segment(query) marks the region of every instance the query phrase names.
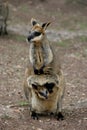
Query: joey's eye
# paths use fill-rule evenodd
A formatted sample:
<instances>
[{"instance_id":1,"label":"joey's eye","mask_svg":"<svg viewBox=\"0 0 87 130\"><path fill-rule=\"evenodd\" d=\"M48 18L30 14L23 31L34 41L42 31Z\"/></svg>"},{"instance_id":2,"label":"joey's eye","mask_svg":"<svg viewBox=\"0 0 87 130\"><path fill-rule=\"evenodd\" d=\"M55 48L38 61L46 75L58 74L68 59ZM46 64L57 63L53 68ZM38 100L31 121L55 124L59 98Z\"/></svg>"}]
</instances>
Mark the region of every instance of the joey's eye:
<instances>
[{"instance_id":1,"label":"joey's eye","mask_svg":"<svg viewBox=\"0 0 87 130\"><path fill-rule=\"evenodd\" d=\"M37 36L41 35L41 32L34 32L35 36Z\"/></svg>"},{"instance_id":2,"label":"joey's eye","mask_svg":"<svg viewBox=\"0 0 87 130\"><path fill-rule=\"evenodd\" d=\"M52 89L48 89L49 93L53 93L53 90Z\"/></svg>"},{"instance_id":3,"label":"joey's eye","mask_svg":"<svg viewBox=\"0 0 87 130\"><path fill-rule=\"evenodd\" d=\"M38 93L43 96L43 93L41 92Z\"/></svg>"},{"instance_id":4,"label":"joey's eye","mask_svg":"<svg viewBox=\"0 0 87 130\"><path fill-rule=\"evenodd\" d=\"M46 83L45 86L47 89L51 89L56 85L53 83Z\"/></svg>"},{"instance_id":5,"label":"joey's eye","mask_svg":"<svg viewBox=\"0 0 87 130\"><path fill-rule=\"evenodd\" d=\"M37 89L37 86L34 84L32 84L32 87L35 89Z\"/></svg>"},{"instance_id":6,"label":"joey's eye","mask_svg":"<svg viewBox=\"0 0 87 130\"><path fill-rule=\"evenodd\" d=\"M45 86L49 92L49 93L53 93L53 87L56 85L53 83L46 83Z\"/></svg>"},{"instance_id":7,"label":"joey's eye","mask_svg":"<svg viewBox=\"0 0 87 130\"><path fill-rule=\"evenodd\" d=\"M54 83L50 83L50 87L52 88L56 85Z\"/></svg>"}]
</instances>

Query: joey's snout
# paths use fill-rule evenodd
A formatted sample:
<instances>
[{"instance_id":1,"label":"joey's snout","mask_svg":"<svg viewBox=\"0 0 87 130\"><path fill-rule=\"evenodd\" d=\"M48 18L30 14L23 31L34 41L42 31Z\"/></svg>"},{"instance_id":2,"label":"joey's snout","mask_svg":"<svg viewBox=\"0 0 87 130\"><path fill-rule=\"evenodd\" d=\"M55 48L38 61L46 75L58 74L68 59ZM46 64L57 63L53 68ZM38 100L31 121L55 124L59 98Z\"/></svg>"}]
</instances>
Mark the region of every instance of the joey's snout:
<instances>
[{"instance_id":1,"label":"joey's snout","mask_svg":"<svg viewBox=\"0 0 87 130\"><path fill-rule=\"evenodd\" d=\"M48 94L47 90L45 91L39 92L40 95L46 99L48 99Z\"/></svg>"}]
</instances>

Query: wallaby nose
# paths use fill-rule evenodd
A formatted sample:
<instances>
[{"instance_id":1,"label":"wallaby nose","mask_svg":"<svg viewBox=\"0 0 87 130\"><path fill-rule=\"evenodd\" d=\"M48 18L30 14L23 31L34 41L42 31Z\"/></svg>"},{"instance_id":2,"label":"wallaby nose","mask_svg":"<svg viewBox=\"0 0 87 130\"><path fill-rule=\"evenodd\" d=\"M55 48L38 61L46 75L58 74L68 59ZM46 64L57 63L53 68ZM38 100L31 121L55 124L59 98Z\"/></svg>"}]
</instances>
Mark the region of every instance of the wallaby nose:
<instances>
[{"instance_id":1,"label":"wallaby nose","mask_svg":"<svg viewBox=\"0 0 87 130\"><path fill-rule=\"evenodd\" d=\"M28 36L27 40L29 41L27 42L30 42L32 38L32 36Z\"/></svg>"}]
</instances>

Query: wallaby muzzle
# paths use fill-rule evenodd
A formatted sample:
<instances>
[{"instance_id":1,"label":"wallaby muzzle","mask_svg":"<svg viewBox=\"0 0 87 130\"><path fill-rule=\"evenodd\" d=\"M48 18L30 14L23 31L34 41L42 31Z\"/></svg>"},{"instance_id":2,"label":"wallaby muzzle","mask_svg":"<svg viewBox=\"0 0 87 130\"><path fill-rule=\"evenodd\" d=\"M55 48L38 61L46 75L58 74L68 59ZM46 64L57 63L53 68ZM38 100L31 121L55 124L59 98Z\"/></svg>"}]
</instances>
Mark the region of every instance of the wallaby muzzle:
<instances>
[{"instance_id":1,"label":"wallaby muzzle","mask_svg":"<svg viewBox=\"0 0 87 130\"><path fill-rule=\"evenodd\" d=\"M35 32L30 33L30 36L29 34L28 38L29 43L31 41L36 37L40 36L41 34L41 32L33 31Z\"/></svg>"},{"instance_id":2,"label":"wallaby muzzle","mask_svg":"<svg viewBox=\"0 0 87 130\"><path fill-rule=\"evenodd\" d=\"M48 92L46 91L42 91L44 92L39 92L41 96L45 97L45 99L48 99Z\"/></svg>"},{"instance_id":3,"label":"wallaby muzzle","mask_svg":"<svg viewBox=\"0 0 87 130\"><path fill-rule=\"evenodd\" d=\"M27 37L28 42L32 42L30 41L35 37L34 33L31 33L28 37L28 39Z\"/></svg>"}]
</instances>

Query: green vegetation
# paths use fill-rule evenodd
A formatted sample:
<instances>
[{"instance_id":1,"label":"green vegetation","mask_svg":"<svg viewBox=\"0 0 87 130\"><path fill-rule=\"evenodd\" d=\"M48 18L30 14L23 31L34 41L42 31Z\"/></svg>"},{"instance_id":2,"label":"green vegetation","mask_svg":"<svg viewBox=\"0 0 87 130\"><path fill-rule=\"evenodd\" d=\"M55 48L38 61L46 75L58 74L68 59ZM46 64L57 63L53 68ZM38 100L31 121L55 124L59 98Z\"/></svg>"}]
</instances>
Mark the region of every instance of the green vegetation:
<instances>
[{"instance_id":1,"label":"green vegetation","mask_svg":"<svg viewBox=\"0 0 87 130\"><path fill-rule=\"evenodd\" d=\"M66 3L71 4L80 4L86 6L87 4L87 0L66 0Z\"/></svg>"},{"instance_id":2,"label":"green vegetation","mask_svg":"<svg viewBox=\"0 0 87 130\"><path fill-rule=\"evenodd\" d=\"M85 30L87 29L87 21L86 23L80 22L79 21L78 25L80 29Z\"/></svg>"},{"instance_id":3,"label":"green vegetation","mask_svg":"<svg viewBox=\"0 0 87 130\"><path fill-rule=\"evenodd\" d=\"M21 35L14 35L14 37L13 38L18 41L21 42L25 42L26 41L26 37Z\"/></svg>"},{"instance_id":4,"label":"green vegetation","mask_svg":"<svg viewBox=\"0 0 87 130\"><path fill-rule=\"evenodd\" d=\"M66 43L66 41L65 41L58 42L58 45L64 47L65 47L69 44Z\"/></svg>"},{"instance_id":5,"label":"green vegetation","mask_svg":"<svg viewBox=\"0 0 87 130\"><path fill-rule=\"evenodd\" d=\"M28 106L30 104L28 102L22 101L17 104L22 107L23 106Z\"/></svg>"},{"instance_id":6,"label":"green vegetation","mask_svg":"<svg viewBox=\"0 0 87 130\"><path fill-rule=\"evenodd\" d=\"M21 11L27 13L29 9L29 7L28 6L24 4L24 6L23 4L20 8Z\"/></svg>"},{"instance_id":7,"label":"green vegetation","mask_svg":"<svg viewBox=\"0 0 87 130\"><path fill-rule=\"evenodd\" d=\"M12 39L19 42L26 42L26 37L22 35L16 34L12 34L12 33L7 36L9 37L7 38Z\"/></svg>"},{"instance_id":8,"label":"green vegetation","mask_svg":"<svg viewBox=\"0 0 87 130\"><path fill-rule=\"evenodd\" d=\"M77 36L72 39L68 39L62 40L58 42L56 42L57 45L63 47L67 47L71 46L71 45L76 43L77 41L79 45L79 43L83 43L87 42L87 36ZM87 49L86 48L86 50L87 50Z\"/></svg>"},{"instance_id":9,"label":"green vegetation","mask_svg":"<svg viewBox=\"0 0 87 130\"><path fill-rule=\"evenodd\" d=\"M63 47L69 47L71 45L72 41L72 39L67 39L65 40L64 40L57 42L57 45Z\"/></svg>"},{"instance_id":10,"label":"green vegetation","mask_svg":"<svg viewBox=\"0 0 87 130\"><path fill-rule=\"evenodd\" d=\"M78 37L80 42L87 42L87 36L81 36L79 37Z\"/></svg>"}]
</instances>

